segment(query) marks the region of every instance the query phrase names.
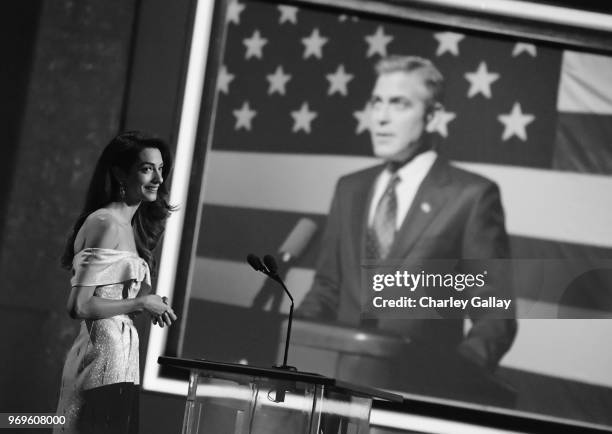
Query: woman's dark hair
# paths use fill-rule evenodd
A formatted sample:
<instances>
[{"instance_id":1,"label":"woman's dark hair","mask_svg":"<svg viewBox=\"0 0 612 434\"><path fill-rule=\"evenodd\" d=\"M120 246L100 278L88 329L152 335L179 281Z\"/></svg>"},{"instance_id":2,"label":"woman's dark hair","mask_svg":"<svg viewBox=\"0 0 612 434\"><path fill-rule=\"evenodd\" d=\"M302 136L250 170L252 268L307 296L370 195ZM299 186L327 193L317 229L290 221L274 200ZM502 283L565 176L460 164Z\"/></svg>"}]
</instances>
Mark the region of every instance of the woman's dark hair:
<instances>
[{"instance_id":1,"label":"woman's dark hair","mask_svg":"<svg viewBox=\"0 0 612 434\"><path fill-rule=\"evenodd\" d=\"M74 242L77 234L86 219L90 214L114 201L120 200L120 187L118 181L112 173L112 168L117 167L127 173L138 160L139 155L142 150L148 148L155 148L159 150L162 156L163 164L162 174L164 182L159 186L156 200L152 202L142 202L138 208L132 220L138 254L147 261L151 270L155 271L155 260L152 252L157 245L164 231L165 221L174 209L168 202L168 179L172 166L172 157L168 146L163 140L149 136L139 131L129 131L118 135L105 147L97 163L89 185L84 207L76 221L72 231L68 238L61 260L62 268L71 269L74 255Z\"/></svg>"}]
</instances>

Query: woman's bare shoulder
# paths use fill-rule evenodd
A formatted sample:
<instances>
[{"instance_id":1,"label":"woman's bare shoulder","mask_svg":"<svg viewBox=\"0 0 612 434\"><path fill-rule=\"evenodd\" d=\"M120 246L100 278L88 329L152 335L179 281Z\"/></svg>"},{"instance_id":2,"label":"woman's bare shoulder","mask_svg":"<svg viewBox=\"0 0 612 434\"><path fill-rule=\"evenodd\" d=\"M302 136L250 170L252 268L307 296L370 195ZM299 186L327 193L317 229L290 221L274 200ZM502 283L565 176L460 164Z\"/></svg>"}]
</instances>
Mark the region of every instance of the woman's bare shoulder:
<instances>
[{"instance_id":1,"label":"woman's bare shoulder","mask_svg":"<svg viewBox=\"0 0 612 434\"><path fill-rule=\"evenodd\" d=\"M79 251L85 248L99 248L116 249L119 244L120 236L120 224L114 215L108 210L103 208L93 212L87 217L75 239L75 251Z\"/></svg>"}]
</instances>

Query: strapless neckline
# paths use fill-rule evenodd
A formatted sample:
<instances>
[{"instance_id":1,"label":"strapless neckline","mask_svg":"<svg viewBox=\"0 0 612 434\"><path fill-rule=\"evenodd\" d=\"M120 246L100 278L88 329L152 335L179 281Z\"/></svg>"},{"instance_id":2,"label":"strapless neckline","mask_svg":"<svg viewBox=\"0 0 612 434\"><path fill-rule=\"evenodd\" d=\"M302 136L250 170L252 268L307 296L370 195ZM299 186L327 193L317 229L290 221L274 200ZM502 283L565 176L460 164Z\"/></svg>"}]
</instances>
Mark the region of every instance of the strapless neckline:
<instances>
[{"instance_id":1,"label":"strapless neckline","mask_svg":"<svg viewBox=\"0 0 612 434\"><path fill-rule=\"evenodd\" d=\"M137 252L133 252L128 250L120 250L116 249L106 248L88 247L90 248L85 248L76 253L75 253L74 257L82 253L87 252L99 251L104 252L110 252L126 254L134 256L140 258L140 257Z\"/></svg>"}]
</instances>

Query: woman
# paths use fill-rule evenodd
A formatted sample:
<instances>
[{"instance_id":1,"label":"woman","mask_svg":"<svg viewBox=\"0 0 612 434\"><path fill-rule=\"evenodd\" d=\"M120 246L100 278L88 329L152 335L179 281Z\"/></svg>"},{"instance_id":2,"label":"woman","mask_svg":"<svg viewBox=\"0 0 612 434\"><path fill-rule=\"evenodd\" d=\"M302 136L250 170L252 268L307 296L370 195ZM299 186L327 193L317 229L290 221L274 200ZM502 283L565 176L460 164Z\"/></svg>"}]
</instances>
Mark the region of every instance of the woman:
<instances>
[{"instance_id":1,"label":"woman","mask_svg":"<svg viewBox=\"0 0 612 434\"><path fill-rule=\"evenodd\" d=\"M138 433L139 352L137 332L132 321L132 316L144 310L150 314L154 324L169 325L177 318L165 298L150 293L150 270L154 269L153 251L162 235L166 220L172 210L168 202L168 192L164 182L170 172L172 161L167 145L162 141L137 132L127 132L117 136L107 145L98 161L90 183L83 211L77 220L67 243L62 259L62 266L72 271L71 291L66 305L71 318L82 320L80 332L67 356L62 377L62 384L57 414L67 417L64 426L57 426L55 432L72 433L112 432Z\"/></svg>"}]
</instances>

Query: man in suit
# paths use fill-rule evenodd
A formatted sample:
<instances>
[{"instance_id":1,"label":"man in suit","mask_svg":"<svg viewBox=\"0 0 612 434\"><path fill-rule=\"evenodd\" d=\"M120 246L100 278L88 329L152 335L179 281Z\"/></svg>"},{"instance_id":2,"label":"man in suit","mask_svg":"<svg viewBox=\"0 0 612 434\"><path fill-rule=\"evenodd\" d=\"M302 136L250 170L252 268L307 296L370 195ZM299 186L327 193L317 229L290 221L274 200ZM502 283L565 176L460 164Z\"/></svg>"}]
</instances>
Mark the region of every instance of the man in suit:
<instances>
[{"instance_id":1,"label":"man in suit","mask_svg":"<svg viewBox=\"0 0 612 434\"><path fill-rule=\"evenodd\" d=\"M397 261L402 264L398 269L408 269L420 260L437 259L455 259L459 260L509 258L509 247L498 187L488 179L454 167L437 155L426 130L441 108L442 75L429 60L411 56L391 56L380 60L376 67L378 76L372 92L370 107L371 118L370 131L374 154L384 160L384 164L344 176L337 184L323 237L315 278L311 289L296 312L302 318L325 319L352 326L372 326L381 331L393 333L440 348L456 350L477 364L493 369L510 346L516 333L516 323L512 312L507 319L494 318L485 310L467 309L473 326L464 337L463 318L441 319L437 320L418 318L363 320L361 268L366 260ZM464 291L469 296L512 298L510 284L491 278L484 287Z\"/></svg>"}]
</instances>

